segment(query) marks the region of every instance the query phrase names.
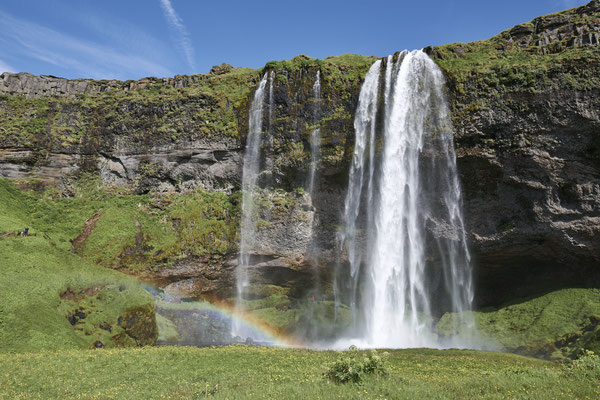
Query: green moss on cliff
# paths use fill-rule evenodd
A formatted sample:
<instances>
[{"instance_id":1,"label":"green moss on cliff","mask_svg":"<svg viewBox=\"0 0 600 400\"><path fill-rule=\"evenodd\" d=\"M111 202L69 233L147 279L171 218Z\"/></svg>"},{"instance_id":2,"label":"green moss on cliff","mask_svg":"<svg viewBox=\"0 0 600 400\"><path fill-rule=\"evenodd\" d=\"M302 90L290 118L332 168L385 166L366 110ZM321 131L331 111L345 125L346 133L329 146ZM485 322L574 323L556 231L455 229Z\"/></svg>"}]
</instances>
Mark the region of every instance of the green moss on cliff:
<instances>
[{"instance_id":1,"label":"green moss on cliff","mask_svg":"<svg viewBox=\"0 0 600 400\"><path fill-rule=\"evenodd\" d=\"M600 51L596 49L585 49L573 48L557 53L544 55L532 54L525 49L501 50L504 42L501 38L496 37L489 40L465 44L450 44L435 48L436 61L456 86L457 93L465 93L479 85L488 87L492 90L488 95L500 94L511 91L527 89L533 91L547 90L556 87L568 88L576 90L587 90L600 87L600 80L595 67L600 59Z\"/></svg>"},{"instance_id":2,"label":"green moss on cliff","mask_svg":"<svg viewBox=\"0 0 600 400\"><path fill-rule=\"evenodd\" d=\"M76 151L81 146L102 146L119 136L133 143L138 143L148 147L163 143L178 142L182 139L197 135L239 138L238 113L244 107L250 92L258 76L258 71L246 68L231 68L228 72L221 74L196 75L188 77L176 77L180 84L150 77L137 82L114 82L106 91L86 93L68 97L42 97L35 99L26 99L21 96L0 96L0 140L4 146ZM108 133L112 136L108 140L102 136Z\"/></svg>"},{"instance_id":3,"label":"green moss on cliff","mask_svg":"<svg viewBox=\"0 0 600 400\"><path fill-rule=\"evenodd\" d=\"M222 256L237 249L240 197L238 193L228 196L219 192L210 193L200 189L182 194L158 195L132 195L115 188L101 186L98 177L86 176L75 182L73 197L67 198L59 196L51 188L43 194L19 191L10 181L0 179L3 186L6 190L2 197L11 208L0 215L0 234L20 230L27 226L42 233L62 251L73 251L88 261L107 267L127 270L133 272L141 272L160 264L169 263L188 256L208 254ZM97 212L99 217L85 239L73 246L71 242L83 232L86 220L92 218Z\"/></svg>"},{"instance_id":4,"label":"green moss on cliff","mask_svg":"<svg viewBox=\"0 0 600 400\"><path fill-rule=\"evenodd\" d=\"M353 116L359 91L365 75L376 58L350 54L318 60L305 56L298 56L291 60L273 61L266 64L265 70L274 71L274 103L269 131L273 138L270 152L274 157L273 175L280 186L290 191L304 184L311 160L310 153L310 137L313 130L320 127L321 139L318 169L341 168L346 161L345 157L349 132L353 132ZM315 100L313 86L319 70L321 79L321 99Z\"/></svg>"},{"instance_id":5,"label":"green moss on cliff","mask_svg":"<svg viewBox=\"0 0 600 400\"><path fill-rule=\"evenodd\" d=\"M0 140L6 147L22 145L26 147L30 147L36 143L40 137L46 134L46 128L48 124L48 117L49 103L47 98L33 99L28 99L18 96L8 96L4 95L0 97L0 119L2 122L0 125Z\"/></svg>"},{"instance_id":6,"label":"green moss on cliff","mask_svg":"<svg viewBox=\"0 0 600 400\"><path fill-rule=\"evenodd\" d=\"M178 255L182 256L193 255L215 254L224 255L236 250L238 237L240 194L228 196L220 192L212 193L199 190L182 195L173 195L165 197L161 200L170 203L166 210L165 217L171 218L177 238L164 248L164 252L168 255Z\"/></svg>"}]
</instances>

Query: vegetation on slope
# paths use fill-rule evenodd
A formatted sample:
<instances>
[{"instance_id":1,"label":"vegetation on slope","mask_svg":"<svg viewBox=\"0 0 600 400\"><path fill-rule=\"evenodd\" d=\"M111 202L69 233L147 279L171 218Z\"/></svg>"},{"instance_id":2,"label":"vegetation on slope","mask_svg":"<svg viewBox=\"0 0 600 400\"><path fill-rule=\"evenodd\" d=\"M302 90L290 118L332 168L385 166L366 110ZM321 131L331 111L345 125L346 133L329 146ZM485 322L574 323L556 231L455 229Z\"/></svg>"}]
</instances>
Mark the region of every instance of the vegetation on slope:
<instances>
[{"instance_id":1,"label":"vegetation on slope","mask_svg":"<svg viewBox=\"0 0 600 400\"><path fill-rule=\"evenodd\" d=\"M2 256L0 270L0 351L31 351L43 349L91 348L97 340L105 346L121 346L154 344L157 336L152 297L133 280L115 271L111 271L88 262L65 250L65 233L58 230L62 224L60 214L56 215L56 227L46 230L53 222L40 220L31 206L32 198L21 193L12 183L0 179L0 252ZM16 232L22 231L26 226L30 227L29 236L17 236Z\"/></svg>"},{"instance_id":2,"label":"vegetation on slope","mask_svg":"<svg viewBox=\"0 0 600 400\"><path fill-rule=\"evenodd\" d=\"M278 399L322 399L345 398L385 399L428 398L437 399L476 398L493 399L508 398L531 399L598 398L600 391L596 379L599 369L588 368L593 361L567 368L548 362L513 355L461 350L448 350L444 351L423 349L391 351L387 362L387 376L366 375L360 384L335 384L323 376L331 362L340 356L338 352L321 352L260 347L233 346L217 348L184 348L164 347L139 349L48 352L13 356L0 353L0 362L5 367L0 377L0 398L21 399L61 399L67 397L90 399L189 399L209 397L219 399L242 399L255 398Z\"/></svg>"},{"instance_id":3,"label":"vegetation on slope","mask_svg":"<svg viewBox=\"0 0 600 400\"><path fill-rule=\"evenodd\" d=\"M600 289L565 289L537 297L513 302L495 310L491 309L473 312L481 345L511 351L533 356L555 359L574 358L586 350L600 352ZM436 326L441 333L453 331L456 314L446 314ZM459 330L471 329L464 326Z\"/></svg>"},{"instance_id":4,"label":"vegetation on slope","mask_svg":"<svg viewBox=\"0 0 600 400\"><path fill-rule=\"evenodd\" d=\"M88 261L108 267L140 272L154 265L167 263L191 255L223 255L235 249L237 241L237 230L239 215L239 195L228 196L219 192L209 193L200 189L186 193L158 196L146 195L132 195L121 189L103 186L97 177L87 176L75 182L73 197L63 197L56 189L50 188L41 193L20 190L12 181L0 179L0 197L3 211L0 215L0 234L18 231L29 225L33 232L38 232L62 251L73 251ZM97 219L84 240L71 243L84 229L86 221L97 215ZM16 182L23 187L35 185L36 180Z\"/></svg>"}]
</instances>

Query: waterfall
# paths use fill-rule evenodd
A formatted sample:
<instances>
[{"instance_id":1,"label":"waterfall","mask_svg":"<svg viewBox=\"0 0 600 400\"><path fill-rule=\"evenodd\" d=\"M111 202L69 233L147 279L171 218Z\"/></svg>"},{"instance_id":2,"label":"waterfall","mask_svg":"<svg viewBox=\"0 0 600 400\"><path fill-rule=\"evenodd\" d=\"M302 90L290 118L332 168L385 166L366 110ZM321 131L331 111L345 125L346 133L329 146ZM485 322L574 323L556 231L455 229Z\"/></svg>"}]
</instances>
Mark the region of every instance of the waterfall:
<instances>
[{"instance_id":1,"label":"waterfall","mask_svg":"<svg viewBox=\"0 0 600 400\"><path fill-rule=\"evenodd\" d=\"M265 96L265 90L270 73L265 73L256 90L250 108L248 133L243 162L242 187L242 205L240 249L238 263L235 273L236 283L236 312L243 312L243 299L249 284L248 266L250 265L250 253L254 246L254 240L256 232L257 217L255 207L255 198L257 190L257 182L260 170L260 154ZM234 319L232 326L232 336L239 336L243 338L248 335L244 326ZM271 113L271 104L269 104L269 117ZM272 84L270 84L270 93L272 93ZM272 96L273 95L269 95L269 102ZM272 82L272 78L268 81Z\"/></svg>"},{"instance_id":2,"label":"waterfall","mask_svg":"<svg viewBox=\"0 0 600 400\"><path fill-rule=\"evenodd\" d=\"M350 282L339 283L337 277L334 284L336 303L346 302L352 309L355 321L357 308L357 287L359 279L359 271L365 252L361 250L361 243L367 235L358 225L360 221L358 220L361 206L361 198L365 181L366 170L372 163L373 158L367 157L373 147L375 131L375 125L379 87L379 81L381 61L379 60L372 65L365 78L359 97L358 106L354 122L355 134L355 143L352 161L350 168L347 194L345 199L343 220L344 228L340 236L341 247L345 250L350 271ZM372 186L369 181L369 187L365 190L372 198ZM359 240L357 232L362 232L363 240Z\"/></svg>"},{"instance_id":3,"label":"waterfall","mask_svg":"<svg viewBox=\"0 0 600 400\"><path fill-rule=\"evenodd\" d=\"M469 252L466 244L461 207L461 198L449 111L443 94L444 80L442 72L423 51L412 51L375 62L367 74L361 90L354 124L356 136L343 217L344 229L340 236L340 245L348 267L345 274L338 273L336 279L336 300L345 302L352 309L353 325L346 338L366 347L439 347L443 345L432 332L433 319L447 312L460 312L470 309L473 296Z\"/></svg>"},{"instance_id":4,"label":"waterfall","mask_svg":"<svg viewBox=\"0 0 600 400\"><path fill-rule=\"evenodd\" d=\"M311 160L307 190L312 199L314 189L316 168L317 170L320 142L320 128L318 127L311 131L310 138ZM318 70L316 76L315 82L313 86L313 99L314 103L313 108L313 122L318 124L320 117L321 111L320 109L321 93L320 70Z\"/></svg>"}]
</instances>

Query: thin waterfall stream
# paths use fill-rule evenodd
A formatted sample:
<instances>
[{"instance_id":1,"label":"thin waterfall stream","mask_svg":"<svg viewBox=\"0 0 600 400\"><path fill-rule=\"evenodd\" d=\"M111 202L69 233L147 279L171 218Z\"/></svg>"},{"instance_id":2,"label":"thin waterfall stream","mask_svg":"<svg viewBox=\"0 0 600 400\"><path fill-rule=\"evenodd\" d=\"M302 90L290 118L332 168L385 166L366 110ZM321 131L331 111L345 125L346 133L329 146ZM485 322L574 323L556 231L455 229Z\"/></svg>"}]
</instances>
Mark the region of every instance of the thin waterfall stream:
<instances>
[{"instance_id":1,"label":"thin waterfall stream","mask_svg":"<svg viewBox=\"0 0 600 400\"><path fill-rule=\"evenodd\" d=\"M255 206L255 199L257 192L257 183L260 170L262 133L265 96L265 90L270 74L265 73L256 90L251 104L249 118L249 128L243 162L242 191L242 207L240 249L237 267L235 271L236 287L236 299L235 310L238 314L243 311L244 296L249 286L249 279L248 268L250 264L250 257L254 244L257 220ZM234 320L232 324L232 336L246 337L249 333L239 321ZM269 103L269 117L272 111ZM269 90L272 94L272 83ZM273 97L269 95L269 100Z\"/></svg>"},{"instance_id":2,"label":"thin waterfall stream","mask_svg":"<svg viewBox=\"0 0 600 400\"><path fill-rule=\"evenodd\" d=\"M315 176L319 160L320 136L320 128L316 127L311 131L310 138L311 161L310 166L307 190L312 199L315 183ZM321 83L320 79L321 71L318 69L316 76L315 82L313 86L313 122L318 123L320 118L321 110Z\"/></svg>"}]
</instances>

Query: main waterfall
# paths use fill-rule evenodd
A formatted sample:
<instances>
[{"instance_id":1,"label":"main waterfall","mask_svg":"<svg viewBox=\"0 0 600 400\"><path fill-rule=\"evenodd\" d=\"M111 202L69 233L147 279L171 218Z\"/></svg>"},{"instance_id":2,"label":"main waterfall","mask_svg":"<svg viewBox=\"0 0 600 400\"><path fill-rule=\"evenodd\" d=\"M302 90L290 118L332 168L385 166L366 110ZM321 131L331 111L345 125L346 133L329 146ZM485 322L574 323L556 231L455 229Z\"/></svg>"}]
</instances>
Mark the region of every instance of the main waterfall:
<instances>
[{"instance_id":1,"label":"main waterfall","mask_svg":"<svg viewBox=\"0 0 600 400\"><path fill-rule=\"evenodd\" d=\"M339 238L343 261L336 275L336 302L350 305L353 320L352 325L342 342L351 342L363 347L437 347L444 346L432 331L433 321L446 312L460 312L470 309L473 295L469 253L464 232L460 193L449 111L443 94L444 82L443 73L423 51L412 51L375 62L367 74L361 90L354 124L356 136L343 217L344 228Z\"/></svg>"}]
</instances>

